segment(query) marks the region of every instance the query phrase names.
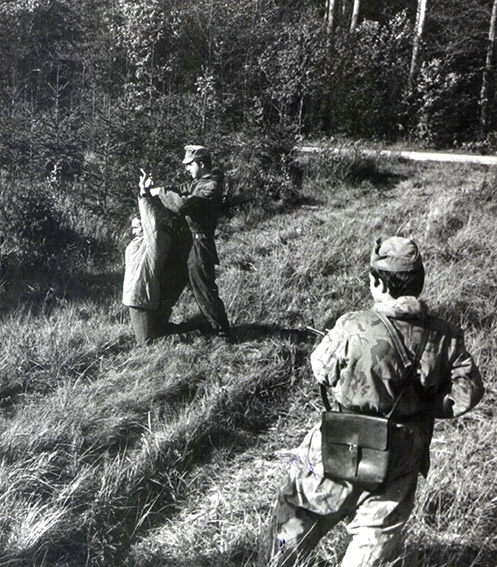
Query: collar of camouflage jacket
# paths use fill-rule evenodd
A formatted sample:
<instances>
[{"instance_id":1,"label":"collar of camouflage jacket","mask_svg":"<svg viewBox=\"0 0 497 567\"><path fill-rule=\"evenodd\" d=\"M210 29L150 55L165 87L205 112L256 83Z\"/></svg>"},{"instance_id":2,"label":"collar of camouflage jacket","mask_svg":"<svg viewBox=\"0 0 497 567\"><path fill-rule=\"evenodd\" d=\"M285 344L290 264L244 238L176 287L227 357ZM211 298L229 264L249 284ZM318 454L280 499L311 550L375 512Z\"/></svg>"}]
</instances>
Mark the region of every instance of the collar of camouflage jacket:
<instances>
[{"instance_id":1,"label":"collar of camouflage jacket","mask_svg":"<svg viewBox=\"0 0 497 567\"><path fill-rule=\"evenodd\" d=\"M423 302L412 296L402 296L395 300L382 303L376 303L373 308L376 312L380 312L390 317L402 319L416 319L423 318L427 313L427 305Z\"/></svg>"}]
</instances>

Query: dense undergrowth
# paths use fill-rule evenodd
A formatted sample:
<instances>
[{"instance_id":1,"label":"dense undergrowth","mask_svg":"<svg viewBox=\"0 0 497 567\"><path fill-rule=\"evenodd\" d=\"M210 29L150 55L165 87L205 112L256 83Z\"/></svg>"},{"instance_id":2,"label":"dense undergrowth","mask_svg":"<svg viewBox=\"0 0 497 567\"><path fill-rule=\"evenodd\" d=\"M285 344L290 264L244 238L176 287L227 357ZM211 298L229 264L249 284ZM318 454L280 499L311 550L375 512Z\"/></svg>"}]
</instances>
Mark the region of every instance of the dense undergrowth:
<instances>
[{"instance_id":1,"label":"dense undergrowth","mask_svg":"<svg viewBox=\"0 0 497 567\"><path fill-rule=\"evenodd\" d=\"M231 343L193 331L167 337L148 347L136 348L125 310L119 304L123 232L113 235L116 252L95 262L90 253L76 264L85 285L76 293L45 292L41 285L27 302L8 308L4 294L4 313L0 322L0 565L40 567L127 566L132 567L251 566L288 461L288 451L300 441L307 428L319 418L320 403L307 361L316 339L304 330L306 325L327 329L343 311L368 307L367 264L373 237L396 233L413 235L421 245L428 271L424 298L442 315L465 327L467 343L482 368L488 393L477 410L458 420L437 423L430 476L421 484L416 510L406 532L405 565L412 567L494 567L497 548L497 494L495 476L495 309L497 239L494 235L497 183L492 169L393 163L334 163L325 155L301 161L302 184L290 193L274 197L262 209L259 200L238 208L221 223L218 238L221 261L218 284L238 339ZM319 552L330 566L337 565L348 541L341 527L321 544ZM196 320L197 308L187 292L173 313L173 321ZM67 275L68 288L79 280L75 271Z\"/></svg>"}]
</instances>

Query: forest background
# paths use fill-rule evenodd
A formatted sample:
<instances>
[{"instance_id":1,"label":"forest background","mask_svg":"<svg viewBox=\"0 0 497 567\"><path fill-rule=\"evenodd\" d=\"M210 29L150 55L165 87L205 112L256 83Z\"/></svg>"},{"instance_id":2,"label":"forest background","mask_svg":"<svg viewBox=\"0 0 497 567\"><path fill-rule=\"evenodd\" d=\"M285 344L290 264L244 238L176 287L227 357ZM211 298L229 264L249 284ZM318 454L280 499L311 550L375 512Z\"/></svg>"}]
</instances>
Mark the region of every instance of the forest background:
<instances>
[{"instance_id":1,"label":"forest background","mask_svg":"<svg viewBox=\"0 0 497 567\"><path fill-rule=\"evenodd\" d=\"M193 141L214 147L234 192L257 193L276 198L290 192L299 179L291 150L299 138L382 141L490 152L495 149L495 8L490 0L418 0L361 2L357 0L315 0L303 3L290 0L197 0L190 2L170 0L5 0L0 7L0 155L2 264L32 269L52 258L52 268L68 272L61 259L75 261L84 247L88 255L96 232L88 216L95 215L121 228L134 199L138 167L152 171L156 181L174 179L183 145ZM76 248L71 255L62 253L63 247Z\"/></svg>"},{"instance_id":2,"label":"forest background","mask_svg":"<svg viewBox=\"0 0 497 567\"><path fill-rule=\"evenodd\" d=\"M495 473L495 307L497 240L494 236L497 182L493 168L422 165L360 157L356 147L428 148L491 154L495 152L495 27L497 0L390 0L309 0L4 0L0 5L0 459L0 566L252 566L291 449L319 416L320 405L307 361L316 339L305 331L306 324L328 329L342 312L370 305L364 275L371 242L378 234L411 234L421 243L429 269L426 297L439 314L467 328L467 343L484 371L487 393L483 406L461 420L437 424L432 472L421 488L418 504L407 534L404 563L410 567L495 567L497 500ZM120 303L124 248L129 240L129 216L135 211L139 167L152 172L156 181L182 182L181 152L186 143L205 143L225 173L227 205L218 233L221 264L218 281L239 341L232 344L193 331L170 336L149 347L135 348L125 308ZM321 560L336 566L348 540L342 528L319 549ZM192 297L185 296L174 311L176 320L198 321ZM323 147L313 157L304 157L295 149L305 139ZM345 146L350 150L344 157L332 152Z\"/></svg>"}]
</instances>

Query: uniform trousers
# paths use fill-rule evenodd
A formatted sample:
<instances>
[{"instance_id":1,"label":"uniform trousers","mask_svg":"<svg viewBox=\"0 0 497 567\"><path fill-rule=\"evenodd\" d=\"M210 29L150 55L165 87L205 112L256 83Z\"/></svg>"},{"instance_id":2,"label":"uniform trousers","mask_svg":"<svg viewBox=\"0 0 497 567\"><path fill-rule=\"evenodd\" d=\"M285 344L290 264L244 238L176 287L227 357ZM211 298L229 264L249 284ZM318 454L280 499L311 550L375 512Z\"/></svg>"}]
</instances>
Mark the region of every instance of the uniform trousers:
<instances>
[{"instance_id":1,"label":"uniform trousers","mask_svg":"<svg viewBox=\"0 0 497 567\"><path fill-rule=\"evenodd\" d=\"M347 531L352 536L340 567L377 567L396 557L400 547L402 531L413 509L418 476L424 450L425 438L420 428L416 427L414 431L404 428L397 433L399 453L385 484L374 490L366 490L345 481L332 480L325 477L320 454L321 436L319 428L314 427L291 459L287 482L280 491L266 545L260 558L260 565L275 567L289 567L309 565L309 556L321 538L343 519L346 523Z\"/></svg>"},{"instance_id":2,"label":"uniform trousers","mask_svg":"<svg viewBox=\"0 0 497 567\"><path fill-rule=\"evenodd\" d=\"M189 283L196 301L202 314L215 331L224 331L230 328L224 305L219 296L218 288L215 281L215 265L219 263L215 243L213 237L203 234L194 234L189 237L183 236L166 260L163 303L165 307L165 318L169 317L173 307L179 298L187 283Z\"/></svg>"}]
</instances>

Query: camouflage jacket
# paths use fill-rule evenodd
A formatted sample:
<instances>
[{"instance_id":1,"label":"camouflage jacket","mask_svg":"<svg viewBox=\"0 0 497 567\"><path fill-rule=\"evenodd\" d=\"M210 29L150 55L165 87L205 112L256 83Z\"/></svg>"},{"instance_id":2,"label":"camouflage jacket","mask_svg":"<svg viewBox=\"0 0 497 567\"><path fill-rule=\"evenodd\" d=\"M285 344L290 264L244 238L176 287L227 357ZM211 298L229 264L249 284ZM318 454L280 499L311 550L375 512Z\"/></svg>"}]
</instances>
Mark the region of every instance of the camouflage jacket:
<instances>
[{"instance_id":1,"label":"camouflage jacket","mask_svg":"<svg viewBox=\"0 0 497 567\"><path fill-rule=\"evenodd\" d=\"M203 234L213 237L216 227L222 203L223 193L222 175L214 170L192 183L185 193L182 193L183 203L179 210L180 213L185 216L192 234Z\"/></svg>"},{"instance_id":2,"label":"camouflage jacket","mask_svg":"<svg viewBox=\"0 0 497 567\"><path fill-rule=\"evenodd\" d=\"M465 347L463 332L460 328L439 318L429 315L425 304L413 297L402 297L393 302L376 304L372 310L348 313L337 320L335 327L329 332L311 355L311 363L314 374L318 381L331 387L335 400L346 408L359 413L385 415L391 408L396 397L403 387L405 375L401 359L394 346L385 326L376 313L380 311L389 317L402 336L408 353L412 359L425 327L429 328L428 341L417 368L411 376L410 384L401 399L394 416L401 421L413 417L440 418L457 417L474 407L483 396L483 387L479 370Z\"/></svg>"}]
</instances>

